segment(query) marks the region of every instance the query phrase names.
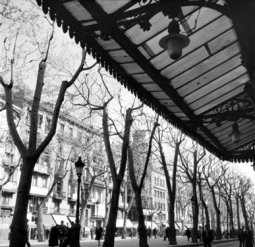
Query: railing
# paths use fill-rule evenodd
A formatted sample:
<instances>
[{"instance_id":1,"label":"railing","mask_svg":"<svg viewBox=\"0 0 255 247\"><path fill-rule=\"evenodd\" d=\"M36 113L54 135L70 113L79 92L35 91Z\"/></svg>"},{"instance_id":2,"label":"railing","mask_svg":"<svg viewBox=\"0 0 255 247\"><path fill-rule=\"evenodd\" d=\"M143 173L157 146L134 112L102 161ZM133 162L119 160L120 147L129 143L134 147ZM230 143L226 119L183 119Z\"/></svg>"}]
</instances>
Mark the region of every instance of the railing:
<instances>
[{"instance_id":1,"label":"railing","mask_svg":"<svg viewBox=\"0 0 255 247\"><path fill-rule=\"evenodd\" d=\"M77 197L77 195L78 194L74 193L69 192L68 195L68 200L71 201L76 201Z\"/></svg>"},{"instance_id":2,"label":"railing","mask_svg":"<svg viewBox=\"0 0 255 247\"><path fill-rule=\"evenodd\" d=\"M51 169L48 165L44 165L36 163L34 170L34 172L38 172L38 173L50 175L51 171Z\"/></svg>"}]
</instances>

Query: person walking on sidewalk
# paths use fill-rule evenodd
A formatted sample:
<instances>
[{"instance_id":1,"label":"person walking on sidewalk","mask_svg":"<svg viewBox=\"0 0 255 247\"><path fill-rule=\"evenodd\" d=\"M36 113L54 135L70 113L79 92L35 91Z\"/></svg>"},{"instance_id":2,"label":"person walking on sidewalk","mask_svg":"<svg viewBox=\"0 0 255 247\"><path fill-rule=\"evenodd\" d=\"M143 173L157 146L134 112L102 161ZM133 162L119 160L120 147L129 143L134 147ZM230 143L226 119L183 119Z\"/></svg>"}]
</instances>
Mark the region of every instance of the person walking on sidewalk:
<instances>
[{"instance_id":1,"label":"person walking on sidewalk","mask_svg":"<svg viewBox=\"0 0 255 247\"><path fill-rule=\"evenodd\" d=\"M167 238L169 241L169 226L167 226L165 230L164 239L165 242Z\"/></svg>"},{"instance_id":2,"label":"person walking on sidewalk","mask_svg":"<svg viewBox=\"0 0 255 247\"><path fill-rule=\"evenodd\" d=\"M102 236L103 232L103 230L99 222L98 225L95 230L95 237L96 235L95 240L98 240L98 246L100 246L100 240Z\"/></svg>"},{"instance_id":3,"label":"person walking on sidewalk","mask_svg":"<svg viewBox=\"0 0 255 247\"><path fill-rule=\"evenodd\" d=\"M249 230L249 227L247 227L244 235L245 236L244 240L245 238L244 243L245 241L245 247L253 247L254 243L254 240L252 232Z\"/></svg>"},{"instance_id":4,"label":"person walking on sidewalk","mask_svg":"<svg viewBox=\"0 0 255 247\"><path fill-rule=\"evenodd\" d=\"M157 233L157 230L155 226L153 230L153 235L156 240Z\"/></svg>"},{"instance_id":5,"label":"person walking on sidewalk","mask_svg":"<svg viewBox=\"0 0 255 247\"><path fill-rule=\"evenodd\" d=\"M49 234L49 245L50 247L54 247L59 245L58 236L59 232L57 226L58 225L56 225L52 226L52 227Z\"/></svg>"},{"instance_id":6,"label":"person walking on sidewalk","mask_svg":"<svg viewBox=\"0 0 255 247\"><path fill-rule=\"evenodd\" d=\"M191 232L189 228L187 228L186 232L187 240L189 241L191 236Z\"/></svg>"},{"instance_id":7,"label":"person walking on sidewalk","mask_svg":"<svg viewBox=\"0 0 255 247\"><path fill-rule=\"evenodd\" d=\"M211 229L210 231L209 225L205 225L205 229L202 234L202 238L204 243L204 247L211 247L211 243L213 240L213 233Z\"/></svg>"},{"instance_id":8,"label":"person walking on sidewalk","mask_svg":"<svg viewBox=\"0 0 255 247\"><path fill-rule=\"evenodd\" d=\"M239 243L239 247L244 247L245 233L243 229L244 228L240 228L238 234Z\"/></svg>"}]
</instances>

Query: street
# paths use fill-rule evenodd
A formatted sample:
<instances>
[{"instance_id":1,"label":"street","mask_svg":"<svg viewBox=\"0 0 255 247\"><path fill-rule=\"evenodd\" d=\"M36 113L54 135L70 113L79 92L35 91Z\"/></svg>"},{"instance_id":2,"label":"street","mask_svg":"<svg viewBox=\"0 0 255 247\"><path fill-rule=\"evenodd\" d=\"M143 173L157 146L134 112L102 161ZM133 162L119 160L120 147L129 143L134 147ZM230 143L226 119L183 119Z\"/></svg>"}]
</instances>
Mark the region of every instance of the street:
<instances>
[{"instance_id":1,"label":"street","mask_svg":"<svg viewBox=\"0 0 255 247\"><path fill-rule=\"evenodd\" d=\"M138 241L139 240L135 238L133 239L121 239L117 238L115 241L115 247L137 247L139 246ZM163 241L163 239L162 238L158 238L156 239L150 239L149 238L148 243L150 247L168 247L170 246L167 241ZM212 246L223 247L238 247L239 245L237 240L235 241L218 243L216 244L212 244ZM80 245L82 246L80 247L97 247L98 245L97 241L89 240L85 240L87 241L81 241ZM186 244L190 243L186 240L186 237L177 237L177 242L179 246L189 246ZM31 241L31 246L42 247L48 246L48 242L40 243L36 241ZM2 247L6 247L9 245L6 243L1 243L0 241L0 246ZM102 247L103 242L102 240L101 245Z\"/></svg>"}]
</instances>

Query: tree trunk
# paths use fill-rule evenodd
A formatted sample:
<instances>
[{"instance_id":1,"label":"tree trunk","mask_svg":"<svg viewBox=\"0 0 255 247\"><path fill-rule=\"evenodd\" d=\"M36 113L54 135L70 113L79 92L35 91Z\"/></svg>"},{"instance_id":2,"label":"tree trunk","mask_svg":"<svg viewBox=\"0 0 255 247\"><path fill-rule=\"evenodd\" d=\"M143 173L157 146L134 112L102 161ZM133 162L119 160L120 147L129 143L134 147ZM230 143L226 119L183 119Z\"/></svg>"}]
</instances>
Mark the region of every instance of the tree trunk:
<instances>
[{"instance_id":1,"label":"tree trunk","mask_svg":"<svg viewBox=\"0 0 255 247\"><path fill-rule=\"evenodd\" d=\"M172 245L176 245L177 243L176 238L175 221L175 215L174 211L175 212L174 208L175 204L175 200L171 199L173 200L170 200L169 211L169 244Z\"/></svg>"},{"instance_id":2,"label":"tree trunk","mask_svg":"<svg viewBox=\"0 0 255 247\"><path fill-rule=\"evenodd\" d=\"M242 228L241 227L240 222L240 216L239 209L240 211L239 206L239 200L237 196L236 199L236 209L237 221L238 229Z\"/></svg>"},{"instance_id":3,"label":"tree trunk","mask_svg":"<svg viewBox=\"0 0 255 247\"><path fill-rule=\"evenodd\" d=\"M82 202L81 212L80 219L80 227L81 225L80 234L80 239L82 239L83 228L84 228L86 217L86 213L87 203L83 204Z\"/></svg>"},{"instance_id":4,"label":"tree trunk","mask_svg":"<svg viewBox=\"0 0 255 247\"><path fill-rule=\"evenodd\" d=\"M229 198L229 217L230 233L230 238L233 238L234 236L234 227L233 214L233 210L231 198Z\"/></svg>"},{"instance_id":5,"label":"tree trunk","mask_svg":"<svg viewBox=\"0 0 255 247\"><path fill-rule=\"evenodd\" d=\"M124 212L124 219L123 226L122 235L122 239L126 239L126 227L127 213L125 209Z\"/></svg>"},{"instance_id":6,"label":"tree trunk","mask_svg":"<svg viewBox=\"0 0 255 247\"><path fill-rule=\"evenodd\" d=\"M193 186L193 196L192 205L192 209L193 217L192 215L193 220L193 224L192 239L192 243L197 243L198 235L198 220L199 210L196 194L196 186Z\"/></svg>"},{"instance_id":7,"label":"tree trunk","mask_svg":"<svg viewBox=\"0 0 255 247\"><path fill-rule=\"evenodd\" d=\"M43 210L43 204L40 204L37 208L37 223L36 221L37 226L38 238L38 242L43 242L45 240L44 229L42 220Z\"/></svg>"},{"instance_id":8,"label":"tree trunk","mask_svg":"<svg viewBox=\"0 0 255 247\"><path fill-rule=\"evenodd\" d=\"M245 204L245 199L243 194L241 197L241 207L243 215L244 220L245 222L245 226L246 228L249 227L249 223L247 214Z\"/></svg>"},{"instance_id":9,"label":"tree trunk","mask_svg":"<svg viewBox=\"0 0 255 247\"><path fill-rule=\"evenodd\" d=\"M1 212L2 198L2 186L0 184L0 214L1 216Z\"/></svg>"},{"instance_id":10,"label":"tree trunk","mask_svg":"<svg viewBox=\"0 0 255 247\"><path fill-rule=\"evenodd\" d=\"M139 247L149 247L148 243L147 242L146 225L145 227L144 219L142 203L141 193L140 192L142 191L135 191L135 196L137 208L138 214L138 227L139 243Z\"/></svg>"},{"instance_id":11,"label":"tree trunk","mask_svg":"<svg viewBox=\"0 0 255 247\"><path fill-rule=\"evenodd\" d=\"M222 235L221 232L221 223L220 210L217 209L215 210L216 214L216 240L220 240Z\"/></svg>"},{"instance_id":12,"label":"tree trunk","mask_svg":"<svg viewBox=\"0 0 255 247\"><path fill-rule=\"evenodd\" d=\"M118 210L118 204L119 200L120 188L122 180L120 181L118 180L113 183L112 200L111 198L109 217L108 222L106 228L105 241L104 239L103 247L114 247L114 243L116 228L116 222Z\"/></svg>"},{"instance_id":13,"label":"tree trunk","mask_svg":"<svg viewBox=\"0 0 255 247\"><path fill-rule=\"evenodd\" d=\"M20 180L17 192L17 196L16 200L14 213L12 222L10 228L10 247L25 247L28 235L27 230L27 210L29 199L29 195L31 186L31 182L34 168L36 161L36 159L30 158L25 158L27 159L23 159L23 164L21 169L21 173Z\"/></svg>"},{"instance_id":14,"label":"tree trunk","mask_svg":"<svg viewBox=\"0 0 255 247\"><path fill-rule=\"evenodd\" d=\"M208 206L205 204L207 203L203 204L205 214L206 222L207 225L210 226L210 220Z\"/></svg>"}]
</instances>

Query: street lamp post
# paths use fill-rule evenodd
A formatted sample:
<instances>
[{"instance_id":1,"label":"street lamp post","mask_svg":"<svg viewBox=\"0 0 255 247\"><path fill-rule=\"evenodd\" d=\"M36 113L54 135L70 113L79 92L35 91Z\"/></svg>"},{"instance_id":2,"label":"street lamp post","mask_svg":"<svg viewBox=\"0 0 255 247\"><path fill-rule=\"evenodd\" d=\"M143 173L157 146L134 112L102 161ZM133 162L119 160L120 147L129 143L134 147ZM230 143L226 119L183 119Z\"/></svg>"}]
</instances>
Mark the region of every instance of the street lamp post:
<instances>
[{"instance_id":1,"label":"street lamp post","mask_svg":"<svg viewBox=\"0 0 255 247\"><path fill-rule=\"evenodd\" d=\"M81 227L79 221L79 217L80 199L80 188L81 178L83 170L84 164L81 159L81 157L80 156L77 162L75 162L75 166L78 179L77 180L78 183L77 188L77 198L76 217L75 224L72 226L73 230L71 236L72 234L72 240L71 240L73 245L71 246L80 247L80 229Z\"/></svg>"}]
</instances>

